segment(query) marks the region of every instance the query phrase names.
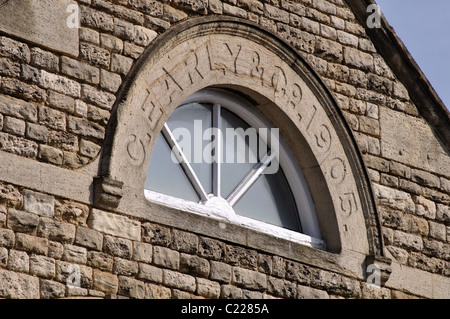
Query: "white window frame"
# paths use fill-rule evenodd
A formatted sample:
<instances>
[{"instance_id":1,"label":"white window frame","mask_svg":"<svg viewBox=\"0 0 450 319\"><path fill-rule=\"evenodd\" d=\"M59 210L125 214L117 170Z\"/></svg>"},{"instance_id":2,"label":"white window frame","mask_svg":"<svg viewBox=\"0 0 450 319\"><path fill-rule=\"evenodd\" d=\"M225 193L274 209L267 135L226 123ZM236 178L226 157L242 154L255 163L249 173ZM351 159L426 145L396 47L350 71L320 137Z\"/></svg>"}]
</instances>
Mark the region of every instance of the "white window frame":
<instances>
[{"instance_id":1,"label":"white window frame","mask_svg":"<svg viewBox=\"0 0 450 319\"><path fill-rule=\"evenodd\" d=\"M279 163L283 170L296 204L302 229L302 233L236 214L231 206L225 199L215 196L208 196L201 186L199 181L197 185L193 185L200 197L201 202L197 203L187 200L145 189L144 193L147 200L200 215L207 216L222 221L242 226L280 238L316 248L325 249L325 243L321 238L319 226L314 207L313 201L305 179L294 156L285 142L280 135L279 142ZM273 126L257 108L241 97L221 89L208 88L196 92L183 101L180 105L195 102L213 104L213 108L218 105L232 112L256 129L265 128L272 128ZM213 172L213 195L219 194L220 180L216 177L220 176L220 164L214 163ZM170 131L166 123L162 131L168 141L171 148L176 145L170 143ZM184 168L185 173L195 175L188 178L192 180L198 180L188 162ZM213 112L213 126L218 128L220 114ZM227 227L219 222L219 226Z\"/></svg>"}]
</instances>

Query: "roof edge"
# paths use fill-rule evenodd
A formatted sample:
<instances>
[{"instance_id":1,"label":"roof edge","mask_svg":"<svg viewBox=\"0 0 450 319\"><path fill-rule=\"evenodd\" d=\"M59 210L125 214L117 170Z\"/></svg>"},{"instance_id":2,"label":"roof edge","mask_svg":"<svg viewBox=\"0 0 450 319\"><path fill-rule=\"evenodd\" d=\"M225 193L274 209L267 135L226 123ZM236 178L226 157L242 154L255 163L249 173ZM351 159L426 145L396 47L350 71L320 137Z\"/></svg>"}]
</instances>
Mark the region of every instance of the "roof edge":
<instances>
[{"instance_id":1,"label":"roof edge","mask_svg":"<svg viewBox=\"0 0 450 319\"><path fill-rule=\"evenodd\" d=\"M420 113L427 121L431 125L435 132L441 139L447 150L450 150L450 113L404 44L387 21L383 13L381 16L381 28L369 28L366 22L369 15L367 12L367 7L372 4L376 4L375 0L346 0L348 5L355 15L357 19L365 29L377 50L383 57L388 65L406 88L409 94L411 99L416 105Z\"/></svg>"}]
</instances>

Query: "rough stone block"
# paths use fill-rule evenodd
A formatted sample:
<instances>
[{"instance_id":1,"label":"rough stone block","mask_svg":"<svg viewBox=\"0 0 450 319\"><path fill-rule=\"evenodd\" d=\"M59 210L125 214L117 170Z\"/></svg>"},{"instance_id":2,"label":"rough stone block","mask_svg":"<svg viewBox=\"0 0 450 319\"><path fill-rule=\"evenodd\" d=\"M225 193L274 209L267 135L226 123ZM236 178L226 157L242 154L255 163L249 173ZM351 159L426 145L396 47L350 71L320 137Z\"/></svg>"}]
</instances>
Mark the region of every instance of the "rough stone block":
<instances>
[{"instance_id":1,"label":"rough stone block","mask_svg":"<svg viewBox=\"0 0 450 319\"><path fill-rule=\"evenodd\" d=\"M76 232L75 243L76 244L92 249L99 251L102 249L103 241L103 235L99 232L98 231L83 227L78 227Z\"/></svg>"},{"instance_id":2,"label":"rough stone block","mask_svg":"<svg viewBox=\"0 0 450 319\"><path fill-rule=\"evenodd\" d=\"M142 262L151 263L152 261L152 254L153 256L152 249L153 249L152 245L145 243L137 242L133 242L133 260Z\"/></svg>"},{"instance_id":3,"label":"rough stone block","mask_svg":"<svg viewBox=\"0 0 450 319\"><path fill-rule=\"evenodd\" d=\"M410 234L400 231L395 230L394 233L394 245L395 245L402 248L408 249L412 249L417 251L421 251L423 248L423 241L421 237L417 235Z\"/></svg>"},{"instance_id":4,"label":"rough stone block","mask_svg":"<svg viewBox=\"0 0 450 319\"><path fill-rule=\"evenodd\" d=\"M216 282L201 278L197 278L197 294L206 298L210 298L214 299L219 298L220 294L220 284Z\"/></svg>"},{"instance_id":5,"label":"rough stone block","mask_svg":"<svg viewBox=\"0 0 450 319\"><path fill-rule=\"evenodd\" d=\"M96 209L93 209L89 217L88 222L89 227L95 230L111 235L130 239L140 241L141 237L141 226L140 222L132 220L124 216L114 214Z\"/></svg>"},{"instance_id":6,"label":"rough stone block","mask_svg":"<svg viewBox=\"0 0 450 319\"><path fill-rule=\"evenodd\" d=\"M144 242L148 242L156 245L168 247L172 240L173 236L170 228L163 226L155 224L150 223L146 223L142 225L142 238Z\"/></svg>"},{"instance_id":7,"label":"rough stone block","mask_svg":"<svg viewBox=\"0 0 450 319\"><path fill-rule=\"evenodd\" d=\"M154 247L153 248L153 263L160 266L176 270L180 268L180 256L179 252L163 247L156 246Z\"/></svg>"},{"instance_id":8,"label":"rough stone block","mask_svg":"<svg viewBox=\"0 0 450 319\"><path fill-rule=\"evenodd\" d=\"M49 131L46 126L32 123L28 123L27 125L26 132L26 137L34 140L38 142L46 143L48 139L49 133Z\"/></svg>"},{"instance_id":9,"label":"rough stone block","mask_svg":"<svg viewBox=\"0 0 450 319\"><path fill-rule=\"evenodd\" d=\"M145 298L145 284L141 281L123 276L119 276L118 283L118 294L132 298L141 299Z\"/></svg>"},{"instance_id":10,"label":"rough stone block","mask_svg":"<svg viewBox=\"0 0 450 319\"><path fill-rule=\"evenodd\" d=\"M6 184L4 184L0 182L0 204L4 205L7 207L11 207L18 208L22 207L23 200L23 196L19 191L17 188L12 185Z\"/></svg>"},{"instance_id":11,"label":"rough stone block","mask_svg":"<svg viewBox=\"0 0 450 319\"><path fill-rule=\"evenodd\" d=\"M216 261L211 261L210 264L210 274L209 279L217 281L223 283L230 283L231 281L231 277L232 267L229 265L225 263Z\"/></svg>"},{"instance_id":12,"label":"rough stone block","mask_svg":"<svg viewBox=\"0 0 450 319\"><path fill-rule=\"evenodd\" d=\"M146 299L170 299L172 295L171 293L171 289L158 285L152 284L148 283L150 284L146 284Z\"/></svg>"},{"instance_id":13,"label":"rough stone block","mask_svg":"<svg viewBox=\"0 0 450 319\"><path fill-rule=\"evenodd\" d=\"M66 290L66 285L53 281L42 279L40 281L40 290L41 288L40 295L41 299L53 299L62 298L65 296Z\"/></svg>"},{"instance_id":14,"label":"rough stone block","mask_svg":"<svg viewBox=\"0 0 450 319\"><path fill-rule=\"evenodd\" d=\"M114 262L113 271L115 274L129 276L134 276L138 273L139 269L138 263L136 261L132 261L118 257L114 257Z\"/></svg>"},{"instance_id":15,"label":"rough stone block","mask_svg":"<svg viewBox=\"0 0 450 319\"><path fill-rule=\"evenodd\" d=\"M380 204L389 207L399 210L414 213L415 211L415 205L412 199L410 194L394 189L379 185L374 185L374 192L375 196Z\"/></svg>"},{"instance_id":16,"label":"rough stone block","mask_svg":"<svg viewBox=\"0 0 450 319\"><path fill-rule=\"evenodd\" d=\"M13 231L9 229L0 228L0 247L12 248L14 245L15 239L15 235Z\"/></svg>"},{"instance_id":17,"label":"rough stone block","mask_svg":"<svg viewBox=\"0 0 450 319\"><path fill-rule=\"evenodd\" d=\"M201 237L200 240L199 245L199 249L198 254L202 257L211 258L209 259L217 260L221 260L224 258L225 254L225 244L219 241L212 239Z\"/></svg>"},{"instance_id":18,"label":"rough stone block","mask_svg":"<svg viewBox=\"0 0 450 319\"><path fill-rule=\"evenodd\" d=\"M88 43L80 43L80 55L81 59L87 62L92 65L108 69L110 64L111 58L111 54L108 50L104 49L92 44Z\"/></svg>"},{"instance_id":19,"label":"rough stone block","mask_svg":"<svg viewBox=\"0 0 450 319\"><path fill-rule=\"evenodd\" d=\"M119 281L117 275L112 274L107 272L99 271L101 270L94 269L93 272L93 289L101 291L105 293L114 294L116 294L118 290Z\"/></svg>"},{"instance_id":20,"label":"rough stone block","mask_svg":"<svg viewBox=\"0 0 450 319\"><path fill-rule=\"evenodd\" d=\"M196 289L196 282L195 277L186 274L182 274L171 270L165 269L163 271L163 282L166 286L186 291L193 293Z\"/></svg>"},{"instance_id":21,"label":"rough stone block","mask_svg":"<svg viewBox=\"0 0 450 319\"><path fill-rule=\"evenodd\" d=\"M106 110L111 110L116 98L115 95L110 93L99 90L89 85L83 84L82 87L81 96L84 101L88 103L91 103L100 107Z\"/></svg>"},{"instance_id":22,"label":"rough stone block","mask_svg":"<svg viewBox=\"0 0 450 319\"><path fill-rule=\"evenodd\" d=\"M39 217L35 214L17 210L13 209L9 209L7 219L7 225L10 229L24 233L34 233L38 227Z\"/></svg>"},{"instance_id":23,"label":"rough stone block","mask_svg":"<svg viewBox=\"0 0 450 319\"><path fill-rule=\"evenodd\" d=\"M180 256L180 271L195 276L207 278L209 274L210 270L210 264L206 259L195 256L182 253Z\"/></svg>"},{"instance_id":24,"label":"rough stone block","mask_svg":"<svg viewBox=\"0 0 450 319\"><path fill-rule=\"evenodd\" d=\"M305 286L298 285L297 288L297 298L300 299L328 299L330 298L327 292L326 291L313 288Z\"/></svg>"},{"instance_id":25,"label":"rough stone block","mask_svg":"<svg viewBox=\"0 0 450 319\"><path fill-rule=\"evenodd\" d=\"M233 281L237 286L248 289L257 290L261 291L267 289L267 280L266 275L258 272L237 267L233 267Z\"/></svg>"},{"instance_id":26,"label":"rough stone block","mask_svg":"<svg viewBox=\"0 0 450 319\"><path fill-rule=\"evenodd\" d=\"M65 244L64 247L63 260L70 262L72 262L82 264L86 264L87 262L87 252L86 248L68 244Z\"/></svg>"},{"instance_id":27,"label":"rough stone block","mask_svg":"<svg viewBox=\"0 0 450 319\"><path fill-rule=\"evenodd\" d=\"M163 270L159 268L149 265L143 263L139 263L139 272L137 276L137 278L146 280L157 283L162 283L163 277Z\"/></svg>"},{"instance_id":28,"label":"rough stone block","mask_svg":"<svg viewBox=\"0 0 450 319\"><path fill-rule=\"evenodd\" d=\"M130 240L121 238L113 237L114 236L105 235L104 237L103 246L104 252L110 254L114 256L130 259L132 255L132 244Z\"/></svg>"},{"instance_id":29,"label":"rough stone block","mask_svg":"<svg viewBox=\"0 0 450 319\"><path fill-rule=\"evenodd\" d=\"M0 149L20 156L35 158L38 153L38 145L36 142L32 141L19 137L5 133L0 132Z\"/></svg>"},{"instance_id":30,"label":"rough stone block","mask_svg":"<svg viewBox=\"0 0 450 319\"><path fill-rule=\"evenodd\" d=\"M87 255L87 265L104 271L111 272L112 272L113 266L113 257L105 253L93 251L89 251Z\"/></svg>"},{"instance_id":31,"label":"rough stone block","mask_svg":"<svg viewBox=\"0 0 450 319\"><path fill-rule=\"evenodd\" d=\"M25 132L25 125L26 127L25 121L11 117L7 116L5 116L3 122L3 129L5 132L19 136L24 136Z\"/></svg>"},{"instance_id":32,"label":"rough stone block","mask_svg":"<svg viewBox=\"0 0 450 319\"><path fill-rule=\"evenodd\" d=\"M75 237L75 229L76 227L72 224L61 222L56 220L52 218L48 218L42 217L40 219L37 231L38 236L48 238L48 239L62 243L72 243Z\"/></svg>"},{"instance_id":33,"label":"rough stone block","mask_svg":"<svg viewBox=\"0 0 450 319\"><path fill-rule=\"evenodd\" d=\"M285 298L295 298L297 293L297 284L289 281L272 277L269 277L267 288L268 292L273 295Z\"/></svg>"},{"instance_id":34,"label":"rough stone block","mask_svg":"<svg viewBox=\"0 0 450 319\"><path fill-rule=\"evenodd\" d=\"M27 234L17 233L16 236L16 242L15 247L16 249L25 251L29 253L33 253L41 255L48 255L48 250L49 244L48 239L32 236Z\"/></svg>"},{"instance_id":35,"label":"rough stone block","mask_svg":"<svg viewBox=\"0 0 450 319\"><path fill-rule=\"evenodd\" d=\"M12 249L9 251L9 255L7 269L19 272L29 273L29 257L27 253L23 251L13 250Z\"/></svg>"},{"instance_id":36,"label":"rough stone block","mask_svg":"<svg viewBox=\"0 0 450 319\"><path fill-rule=\"evenodd\" d=\"M4 298L17 299L37 299L40 297L39 278L28 275L15 273L16 272L0 269L0 296Z\"/></svg>"},{"instance_id":37,"label":"rough stone block","mask_svg":"<svg viewBox=\"0 0 450 319\"><path fill-rule=\"evenodd\" d=\"M45 51L37 47L33 47L35 48L30 49L31 55L31 65L38 67L43 68L51 72L58 72L59 70L59 57L51 52Z\"/></svg>"},{"instance_id":38,"label":"rough stone block","mask_svg":"<svg viewBox=\"0 0 450 319\"><path fill-rule=\"evenodd\" d=\"M80 80L88 82L94 84L98 84L100 81L100 74L99 69L89 65L67 57L61 57L61 72L69 76L74 77Z\"/></svg>"},{"instance_id":39,"label":"rough stone block","mask_svg":"<svg viewBox=\"0 0 450 319\"><path fill-rule=\"evenodd\" d=\"M30 274L49 279L53 278L55 276L56 272L55 260L54 259L49 257L36 255L32 255L29 259L30 263Z\"/></svg>"},{"instance_id":40,"label":"rough stone block","mask_svg":"<svg viewBox=\"0 0 450 319\"><path fill-rule=\"evenodd\" d=\"M66 127L66 117L65 113L46 107L42 106L40 107L39 108L39 123L45 125L50 128L62 131L65 131Z\"/></svg>"},{"instance_id":41,"label":"rough stone block","mask_svg":"<svg viewBox=\"0 0 450 319\"><path fill-rule=\"evenodd\" d=\"M67 124L68 131L75 134L79 134L83 136L96 138L99 139L103 139L105 134L105 128L96 123L94 123L82 118L74 117L70 116L68 120L68 126Z\"/></svg>"},{"instance_id":42,"label":"rough stone block","mask_svg":"<svg viewBox=\"0 0 450 319\"><path fill-rule=\"evenodd\" d=\"M30 60L30 50L26 44L9 38L2 36L0 39L0 55L2 55L21 62L28 63ZM4 20L1 27L0 25L0 30L4 29L3 23L5 22Z\"/></svg>"}]
</instances>

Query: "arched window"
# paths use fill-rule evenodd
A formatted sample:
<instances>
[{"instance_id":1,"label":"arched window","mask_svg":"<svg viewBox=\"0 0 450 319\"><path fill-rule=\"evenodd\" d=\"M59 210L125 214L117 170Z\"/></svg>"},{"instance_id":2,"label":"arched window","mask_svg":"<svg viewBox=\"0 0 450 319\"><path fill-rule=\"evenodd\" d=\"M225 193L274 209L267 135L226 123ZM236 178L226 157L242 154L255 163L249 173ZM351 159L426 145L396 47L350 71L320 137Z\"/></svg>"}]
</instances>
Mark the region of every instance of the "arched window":
<instances>
[{"instance_id":1,"label":"arched window","mask_svg":"<svg viewBox=\"0 0 450 319\"><path fill-rule=\"evenodd\" d=\"M197 213L213 216L244 225L317 247L323 247L313 202L303 175L293 155L279 133L256 107L240 96L221 89L203 89L189 97L177 107L165 124L157 140L152 154L145 184L145 194L149 199Z\"/></svg>"}]
</instances>

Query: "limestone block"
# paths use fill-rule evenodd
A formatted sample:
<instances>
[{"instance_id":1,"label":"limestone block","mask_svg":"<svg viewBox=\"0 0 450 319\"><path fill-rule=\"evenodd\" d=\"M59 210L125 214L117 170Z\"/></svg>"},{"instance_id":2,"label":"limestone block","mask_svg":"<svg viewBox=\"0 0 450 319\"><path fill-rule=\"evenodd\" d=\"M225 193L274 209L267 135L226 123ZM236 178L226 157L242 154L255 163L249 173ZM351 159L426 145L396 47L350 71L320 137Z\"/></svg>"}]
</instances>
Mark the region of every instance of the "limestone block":
<instances>
[{"instance_id":1,"label":"limestone block","mask_svg":"<svg viewBox=\"0 0 450 319\"><path fill-rule=\"evenodd\" d=\"M190 292L194 292L196 289L196 282L195 277L186 274L182 274L172 270L164 269L163 272L163 283L168 286L174 288L179 289Z\"/></svg>"},{"instance_id":2,"label":"limestone block","mask_svg":"<svg viewBox=\"0 0 450 319\"><path fill-rule=\"evenodd\" d=\"M414 213L415 211L415 205L412 199L410 194L394 189L384 186L378 185L374 185L374 193L380 204L396 209L403 211Z\"/></svg>"},{"instance_id":3,"label":"limestone block","mask_svg":"<svg viewBox=\"0 0 450 319\"><path fill-rule=\"evenodd\" d=\"M24 210L34 213L41 216L53 217L54 213L54 197L44 194L35 192L28 190L23 190L24 200Z\"/></svg>"},{"instance_id":4,"label":"limestone block","mask_svg":"<svg viewBox=\"0 0 450 319\"><path fill-rule=\"evenodd\" d=\"M153 248L153 263L160 266L176 270L180 268L180 256L179 252L172 250L168 248L157 246Z\"/></svg>"},{"instance_id":5,"label":"limestone block","mask_svg":"<svg viewBox=\"0 0 450 319\"><path fill-rule=\"evenodd\" d=\"M58 221L52 218L41 217L40 219L37 232L38 236L44 237L54 241L57 241L61 243L72 243L75 237L75 226L71 224L63 222Z\"/></svg>"},{"instance_id":6,"label":"limestone block","mask_svg":"<svg viewBox=\"0 0 450 319\"><path fill-rule=\"evenodd\" d=\"M88 220L88 225L92 228L98 231L111 235L130 239L140 241L141 237L141 226L140 222L135 221L123 216L118 215L110 213L96 209L93 209Z\"/></svg>"},{"instance_id":7,"label":"limestone block","mask_svg":"<svg viewBox=\"0 0 450 319\"><path fill-rule=\"evenodd\" d=\"M0 296L5 298L20 299L35 299L39 298L40 294L39 285L39 278L32 276L24 274L19 274L9 270L0 269Z\"/></svg>"},{"instance_id":8,"label":"limestone block","mask_svg":"<svg viewBox=\"0 0 450 319\"><path fill-rule=\"evenodd\" d=\"M137 278L146 280L151 281L157 283L162 283L163 277L163 270L160 268L152 266L147 264L141 263L139 263L139 274L138 272Z\"/></svg>"},{"instance_id":9,"label":"limestone block","mask_svg":"<svg viewBox=\"0 0 450 319\"><path fill-rule=\"evenodd\" d=\"M267 288L267 280L266 275L258 272L237 267L233 267L233 280L236 285L243 288L263 291Z\"/></svg>"},{"instance_id":10,"label":"limestone block","mask_svg":"<svg viewBox=\"0 0 450 319\"><path fill-rule=\"evenodd\" d=\"M197 278L197 294L206 298L218 298L220 295L220 284L216 282L201 278Z\"/></svg>"},{"instance_id":11,"label":"limestone block","mask_svg":"<svg viewBox=\"0 0 450 319\"><path fill-rule=\"evenodd\" d=\"M448 174L448 167L450 167L450 158L440 142L436 138L430 126L423 119L410 116L403 113L394 111L384 107L380 107L380 115L381 149L383 156L401 163L416 167L428 171L444 175ZM397 124L402 122L402 126Z\"/></svg>"},{"instance_id":12,"label":"limestone block","mask_svg":"<svg viewBox=\"0 0 450 319\"><path fill-rule=\"evenodd\" d=\"M2 16L2 22L0 25L0 31L45 47L76 57L78 54L78 29L69 23L72 19L71 13L69 5L78 7L75 1L69 0L63 0L59 1L51 0L25 0L19 2L15 1L11 1L0 7L0 16Z\"/></svg>"},{"instance_id":13,"label":"limestone block","mask_svg":"<svg viewBox=\"0 0 450 319\"><path fill-rule=\"evenodd\" d=\"M29 258L30 262L30 274L37 275L37 276L45 278L50 279L54 277L56 273L55 260L52 258L44 256L37 255L33 255Z\"/></svg>"}]
</instances>

